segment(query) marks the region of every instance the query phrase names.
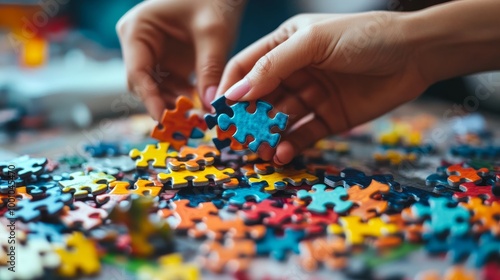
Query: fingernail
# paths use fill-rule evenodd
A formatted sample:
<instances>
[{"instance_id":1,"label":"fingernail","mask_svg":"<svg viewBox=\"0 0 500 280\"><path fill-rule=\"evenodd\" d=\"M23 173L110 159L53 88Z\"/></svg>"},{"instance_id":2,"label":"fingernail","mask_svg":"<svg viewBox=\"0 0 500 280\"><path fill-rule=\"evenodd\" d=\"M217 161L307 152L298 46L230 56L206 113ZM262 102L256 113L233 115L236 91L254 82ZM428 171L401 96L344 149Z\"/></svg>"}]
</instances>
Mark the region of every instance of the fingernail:
<instances>
[{"instance_id":1,"label":"fingernail","mask_svg":"<svg viewBox=\"0 0 500 280\"><path fill-rule=\"evenodd\" d=\"M246 77L236 83L230 88L227 90L225 94L226 98L231 100L236 101L240 99L246 94L250 91L250 83L249 83L247 78Z\"/></svg>"},{"instance_id":2,"label":"fingernail","mask_svg":"<svg viewBox=\"0 0 500 280\"><path fill-rule=\"evenodd\" d=\"M211 103L213 100L216 94L217 90L217 86L209 86L205 91L203 98L204 103L206 108L211 108Z\"/></svg>"}]
</instances>

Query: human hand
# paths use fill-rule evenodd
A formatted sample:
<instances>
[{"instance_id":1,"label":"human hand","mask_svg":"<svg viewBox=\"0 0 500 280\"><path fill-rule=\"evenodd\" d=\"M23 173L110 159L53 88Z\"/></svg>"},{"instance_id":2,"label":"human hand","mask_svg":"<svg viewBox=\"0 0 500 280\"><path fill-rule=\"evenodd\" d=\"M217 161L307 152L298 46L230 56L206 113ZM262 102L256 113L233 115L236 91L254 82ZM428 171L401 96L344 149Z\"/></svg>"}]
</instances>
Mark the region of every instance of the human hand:
<instances>
[{"instance_id":1,"label":"human hand","mask_svg":"<svg viewBox=\"0 0 500 280\"><path fill-rule=\"evenodd\" d=\"M229 2L224 0L151 0L140 3L124 15L117 24L117 30L121 44L126 67L129 90L141 98L152 117L159 120L164 108L168 106L173 107L177 96L189 94L194 91L189 79L194 71L197 78L197 89L206 108L210 108L210 103L214 98L226 60L227 55L231 47L238 24L238 20L244 5L243 0Z\"/></svg>"},{"instance_id":2,"label":"human hand","mask_svg":"<svg viewBox=\"0 0 500 280\"><path fill-rule=\"evenodd\" d=\"M319 14L311 15L306 14L293 17L284 23L276 30L247 48L231 59L225 69L217 95L225 94L228 99L236 101L254 100L261 98L273 104L276 110L290 114L288 128L276 149L264 148L259 151L259 155L266 160L273 159L278 164L286 164L304 149L327 135L342 132L383 114L399 105L415 98L430 84L422 78L417 64L414 60L412 46L405 41L405 28L404 15L400 13L380 12L371 12L362 14L344 15Z\"/></svg>"}]
</instances>

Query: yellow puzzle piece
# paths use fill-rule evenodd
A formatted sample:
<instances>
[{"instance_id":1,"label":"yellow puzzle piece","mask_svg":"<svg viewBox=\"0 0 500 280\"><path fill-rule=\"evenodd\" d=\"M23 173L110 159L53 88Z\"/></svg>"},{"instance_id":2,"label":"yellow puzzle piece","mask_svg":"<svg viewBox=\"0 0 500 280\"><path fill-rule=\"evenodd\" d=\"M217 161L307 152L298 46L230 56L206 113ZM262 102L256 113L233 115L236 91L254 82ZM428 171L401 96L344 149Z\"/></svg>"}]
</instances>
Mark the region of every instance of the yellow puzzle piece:
<instances>
[{"instance_id":1,"label":"yellow puzzle piece","mask_svg":"<svg viewBox=\"0 0 500 280\"><path fill-rule=\"evenodd\" d=\"M384 222L380 217L372 218L366 222L363 222L361 218L356 216L348 216L344 217L339 217L339 224L333 224L328 226L328 232L332 234L339 234L344 233L347 243L351 245L362 245L367 237L380 237L391 234L394 234L398 232L398 228L397 225Z\"/></svg>"},{"instance_id":2,"label":"yellow puzzle piece","mask_svg":"<svg viewBox=\"0 0 500 280\"><path fill-rule=\"evenodd\" d=\"M231 176L236 172L231 168L227 168L220 170L213 166L206 166L204 169L196 171L192 171L185 169L183 169L176 171L169 169L170 173L160 173L157 175L160 182L165 183L170 183L172 188L178 188L187 186L191 181L193 186L205 186L209 184L212 179L216 184L220 184L225 183L231 181Z\"/></svg>"},{"instance_id":3,"label":"yellow puzzle piece","mask_svg":"<svg viewBox=\"0 0 500 280\"><path fill-rule=\"evenodd\" d=\"M102 172L90 172L88 175L83 172L75 172L70 174L71 180L63 180L58 183L63 187L62 192L74 192L74 197L78 199L79 198L85 197L89 194L97 195L106 191L108 187L107 184L116 180L115 177Z\"/></svg>"},{"instance_id":4,"label":"yellow puzzle piece","mask_svg":"<svg viewBox=\"0 0 500 280\"><path fill-rule=\"evenodd\" d=\"M58 270L58 275L65 277L76 277L80 271L84 275L92 275L97 274L100 270L100 265L98 253L93 242L85 238L85 236L80 232L75 232L66 238L66 248L56 248L55 250L61 259L61 265Z\"/></svg>"},{"instance_id":5,"label":"yellow puzzle piece","mask_svg":"<svg viewBox=\"0 0 500 280\"><path fill-rule=\"evenodd\" d=\"M286 168L281 170L276 171L270 174L247 173L248 180L252 185L265 184L264 191L269 192L276 192L274 191L285 189L288 183L295 186L299 186L305 183L312 185L318 181L318 177L315 176L308 173L304 170L297 170L290 168Z\"/></svg>"},{"instance_id":6,"label":"yellow puzzle piece","mask_svg":"<svg viewBox=\"0 0 500 280\"><path fill-rule=\"evenodd\" d=\"M148 168L150 162L152 162L153 167L158 168L166 168L166 162L167 158L171 158L176 157L178 153L175 151L169 151L170 143L166 142L161 142L157 144L150 144L146 146L144 150L140 151L137 149L133 149L129 152L129 156L134 160L137 168Z\"/></svg>"},{"instance_id":7,"label":"yellow puzzle piece","mask_svg":"<svg viewBox=\"0 0 500 280\"><path fill-rule=\"evenodd\" d=\"M139 280L168 280L172 279L183 280L196 280L200 279L200 272L198 267L193 264L183 263L182 255L178 254L172 254L161 257L158 261L160 265L157 269L150 267L141 267L138 272L137 276Z\"/></svg>"},{"instance_id":8,"label":"yellow puzzle piece","mask_svg":"<svg viewBox=\"0 0 500 280\"><path fill-rule=\"evenodd\" d=\"M150 196L154 197L158 196L162 188L162 185L158 186L153 182L148 180L140 179L134 184L134 187L130 188L130 183L125 181L119 181L111 182L109 185L110 190L109 195L130 195L134 194L142 196Z\"/></svg>"}]
</instances>

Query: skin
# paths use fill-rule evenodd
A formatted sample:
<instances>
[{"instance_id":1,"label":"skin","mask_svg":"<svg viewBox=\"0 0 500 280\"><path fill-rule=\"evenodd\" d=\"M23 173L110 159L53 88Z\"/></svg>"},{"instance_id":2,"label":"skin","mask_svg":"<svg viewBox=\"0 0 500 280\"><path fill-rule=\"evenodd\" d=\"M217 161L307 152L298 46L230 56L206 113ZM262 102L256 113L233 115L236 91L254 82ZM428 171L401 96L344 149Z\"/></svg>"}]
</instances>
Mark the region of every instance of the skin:
<instances>
[{"instance_id":1,"label":"skin","mask_svg":"<svg viewBox=\"0 0 500 280\"><path fill-rule=\"evenodd\" d=\"M203 75L212 71L197 72L203 100L207 103L217 96L225 94L228 99L236 101L263 99L272 103L276 109L290 115L288 128L276 149L264 147L259 150L259 155L266 160L273 159L276 164L286 164L304 149L325 136L341 132L379 116L419 96L428 86L437 81L455 76L481 71L500 69L500 35L498 31L500 26L500 2L493 0L461 0L410 13L382 12L371 12L355 14L305 14L292 17L274 31L237 54L226 65L221 79L214 78L206 83ZM142 96L148 109L150 100L171 100L177 91L173 88L165 93L137 90L137 70L128 78L132 89ZM137 61L149 56L145 48L142 52L132 51L134 44L129 45L123 44L125 61L128 69L137 69ZM199 60L203 60L202 56L185 55L186 49L180 48L173 58L175 65L187 71ZM196 26L187 26L188 34L194 34L189 42L196 42ZM216 94L207 94L205 90L208 84L218 85ZM205 16L202 25L210 25L210 17ZM191 16L197 8L191 7L186 13ZM171 43L168 36L159 46ZM179 0L161 1L162 5ZM223 35L225 43L231 39ZM160 57L154 61L168 61ZM154 35L151 40L159 40ZM181 10L171 14L178 14Z\"/></svg>"}]
</instances>

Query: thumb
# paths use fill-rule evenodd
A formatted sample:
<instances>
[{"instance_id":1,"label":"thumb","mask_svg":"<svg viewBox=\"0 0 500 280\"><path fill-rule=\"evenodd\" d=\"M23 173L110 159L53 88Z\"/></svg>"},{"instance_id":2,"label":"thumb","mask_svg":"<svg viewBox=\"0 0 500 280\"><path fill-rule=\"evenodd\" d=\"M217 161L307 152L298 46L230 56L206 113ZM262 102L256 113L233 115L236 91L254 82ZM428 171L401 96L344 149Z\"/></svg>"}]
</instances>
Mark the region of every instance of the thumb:
<instances>
[{"instance_id":1,"label":"thumb","mask_svg":"<svg viewBox=\"0 0 500 280\"><path fill-rule=\"evenodd\" d=\"M196 71L198 90L201 99L206 109L211 107L210 103L212 102L216 94L217 88L220 82L226 59L227 53L229 48L227 43L223 39L218 36L213 36L199 35L195 44L196 58Z\"/></svg>"},{"instance_id":2,"label":"thumb","mask_svg":"<svg viewBox=\"0 0 500 280\"><path fill-rule=\"evenodd\" d=\"M303 68L312 64L315 56L317 55L319 41L313 41L312 36L305 36L304 32L297 32L289 38L258 59L253 67L244 78L233 85L224 95L229 99L235 101L241 101L254 100L262 97L272 92L279 86L281 82L295 72Z\"/></svg>"}]
</instances>

